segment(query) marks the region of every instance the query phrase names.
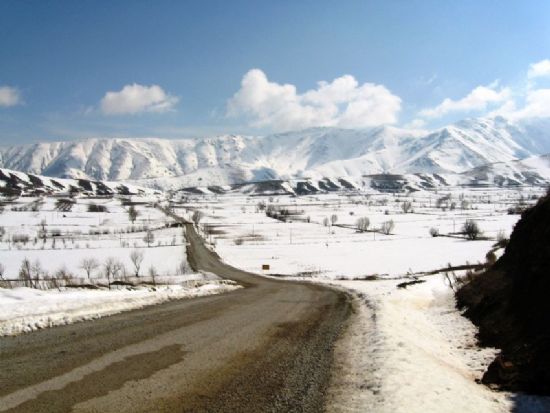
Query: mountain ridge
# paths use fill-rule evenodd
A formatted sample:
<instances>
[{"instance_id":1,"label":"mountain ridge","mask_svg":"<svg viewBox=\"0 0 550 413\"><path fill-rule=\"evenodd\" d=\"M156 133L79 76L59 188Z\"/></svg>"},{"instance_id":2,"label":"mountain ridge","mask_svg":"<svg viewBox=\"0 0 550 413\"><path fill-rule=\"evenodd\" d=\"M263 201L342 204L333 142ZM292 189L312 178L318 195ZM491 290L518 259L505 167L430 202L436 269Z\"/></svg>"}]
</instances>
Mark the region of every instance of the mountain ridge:
<instances>
[{"instance_id":1,"label":"mountain ridge","mask_svg":"<svg viewBox=\"0 0 550 413\"><path fill-rule=\"evenodd\" d=\"M227 184L276 179L339 177L357 178L365 175L385 173L395 174L436 173L460 174L485 165L513 161L550 152L549 123L531 124L516 124L499 117L464 120L431 132L404 129L388 126L366 129L313 128L304 130L261 136L226 135L204 138L167 139L155 138L91 138L83 140L40 143L0 148L0 167L35 174L64 178L118 181L180 178L184 185Z\"/></svg>"}]
</instances>

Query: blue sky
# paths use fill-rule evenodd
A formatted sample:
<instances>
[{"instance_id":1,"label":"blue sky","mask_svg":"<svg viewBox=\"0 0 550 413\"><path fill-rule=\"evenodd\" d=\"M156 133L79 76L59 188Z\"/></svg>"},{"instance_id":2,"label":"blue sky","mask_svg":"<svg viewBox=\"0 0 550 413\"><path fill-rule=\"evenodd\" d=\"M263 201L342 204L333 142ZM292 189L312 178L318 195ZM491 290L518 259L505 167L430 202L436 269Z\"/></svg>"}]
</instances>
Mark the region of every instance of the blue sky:
<instances>
[{"instance_id":1,"label":"blue sky","mask_svg":"<svg viewBox=\"0 0 550 413\"><path fill-rule=\"evenodd\" d=\"M543 116L550 72L550 1L323 1L5 1L0 2L0 144L69 139L96 136L144 136L177 137L223 133L260 133L315 126L368 127L384 124L433 128L464 117L499 112L513 116Z\"/></svg>"}]
</instances>

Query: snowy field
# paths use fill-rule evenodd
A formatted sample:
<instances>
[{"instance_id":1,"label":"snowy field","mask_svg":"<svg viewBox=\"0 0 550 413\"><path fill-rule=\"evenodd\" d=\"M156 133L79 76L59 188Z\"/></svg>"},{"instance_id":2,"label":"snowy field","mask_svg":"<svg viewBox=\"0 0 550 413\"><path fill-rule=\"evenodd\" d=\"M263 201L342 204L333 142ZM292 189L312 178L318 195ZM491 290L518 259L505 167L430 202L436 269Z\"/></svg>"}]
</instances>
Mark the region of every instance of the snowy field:
<instances>
[{"instance_id":1,"label":"snowy field","mask_svg":"<svg viewBox=\"0 0 550 413\"><path fill-rule=\"evenodd\" d=\"M487 189L438 193L419 193L408 196L375 194L367 195L323 195L294 198L286 196L268 198L235 196L192 198L175 211L189 218L195 208L205 213L200 223L204 236L228 263L253 272L262 272L263 265L269 265L266 275L297 275L333 278L358 278L370 276L399 276L469 263L485 262L485 256L500 236L508 237L520 215L508 213L508 209L519 205L532 203L543 193L539 190L508 191ZM477 222L482 232L477 240L469 241L460 233L465 222L470 219ZM283 218L277 219L269 217L257 206L265 202L265 208L287 211ZM365 216L371 223L363 233L357 229L357 221ZM392 221L393 226L387 235L380 228ZM410 203L410 212L404 213L403 204ZM434 238L429 232L434 228L440 235Z\"/></svg>"},{"instance_id":2,"label":"snowy field","mask_svg":"<svg viewBox=\"0 0 550 413\"><path fill-rule=\"evenodd\" d=\"M482 189L408 195L324 195L295 198L291 197L190 197L176 210L190 219L195 209L204 212L200 225L203 234L225 261L240 268L267 275L325 283L353 292L356 298L357 310L351 327L336 348L336 372L331 390L329 412L362 412L367 405L372 412L529 412L550 412L550 400L495 391L477 383L497 352L493 349L480 349L475 340L476 327L458 313L446 274L460 277L464 272L450 270L431 275L425 272L461 265L485 263L488 251L493 250L498 257L503 251L494 244L509 236L520 215L508 213L510 209L534 203L543 192L535 189L518 191ZM474 220L482 231L477 240L468 240L461 230L466 220ZM267 208L289 211L282 217L266 217ZM358 231L357 220L368 216L370 224L366 231ZM382 231L384 223L392 220L394 225L387 235ZM422 282L399 289L398 284L416 280ZM431 228L437 228L438 237L430 233ZM261 270L267 264L270 270Z\"/></svg>"},{"instance_id":3,"label":"snowy field","mask_svg":"<svg viewBox=\"0 0 550 413\"><path fill-rule=\"evenodd\" d=\"M79 198L71 199L50 197L38 198L21 197L16 199L5 199L1 202L0 227L0 335L11 335L46 327L99 317L179 298L193 297L229 291L237 287L233 282L222 280L212 274L193 273L187 262L183 229L156 207L155 203L163 201L154 197L118 198ZM136 211L135 216L129 213L131 207Z\"/></svg>"},{"instance_id":4,"label":"snowy field","mask_svg":"<svg viewBox=\"0 0 550 413\"><path fill-rule=\"evenodd\" d=\"M134 206L138 215L132 224L128 214L128 206L123 206L121 199L111 198L98 199L78 198L67 212L67 207L58 207L59 198L20 198L12 202L5 203L0 218L0 263L4 266L4 279L17 279L23 259L27 258L31 263L40 265L42 278L47 275L52 276L61 269L65 270L75 277L88 277L86 271L79 266L86 257L101 262L110 257L120 260L126 270L131 273L130 252L137 249L145 256L141 266L146 272L154 262L156 273L167 275L176 273L182 260L185 260L185 244L181 227L170 227L174 222L151 204L156 200L139 198L139 203ZM90 205L99 206L100 212L89 212ZM90 275L100 277L100 267ZM150 234L149 244L144 236Z\"/></svg>"}]
</instances>

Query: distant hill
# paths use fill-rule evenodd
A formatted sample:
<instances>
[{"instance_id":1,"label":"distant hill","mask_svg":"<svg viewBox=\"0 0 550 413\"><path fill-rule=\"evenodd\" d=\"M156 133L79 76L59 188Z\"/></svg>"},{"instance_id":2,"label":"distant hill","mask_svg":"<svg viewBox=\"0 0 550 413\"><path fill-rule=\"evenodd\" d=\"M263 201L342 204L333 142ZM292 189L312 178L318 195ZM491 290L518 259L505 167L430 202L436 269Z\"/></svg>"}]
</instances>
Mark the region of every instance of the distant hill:
<instances>
[{"instance_id":1,"label":"distant hill","mask_svg":"<svg viewBox=\"0 0 550 413\"><path fill-rule=\"evenodd\" d=\"M118 182L108 182L83 179L63 179L53 178L4 169L0 168L0 195L8 196L33 195L31 196L48 195L63 195L67 196L80 195L102 196L123 195L144 195L156 193L153 190L124 183Z\"/></svg>"}]
</instances>

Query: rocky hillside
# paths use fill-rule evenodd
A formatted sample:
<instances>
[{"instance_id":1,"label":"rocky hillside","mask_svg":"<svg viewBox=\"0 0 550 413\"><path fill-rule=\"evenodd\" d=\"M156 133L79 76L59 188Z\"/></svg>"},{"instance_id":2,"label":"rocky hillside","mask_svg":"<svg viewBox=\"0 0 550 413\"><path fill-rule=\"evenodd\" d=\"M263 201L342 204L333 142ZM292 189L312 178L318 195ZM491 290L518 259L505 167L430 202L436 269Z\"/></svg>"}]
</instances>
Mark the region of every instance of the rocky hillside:
<instances>
[{"instance_id":1,"label":"rocky hillside","mask_svg":"<svg viewBox=\"0 0 550 413\"><path fill-rule=\"evenodd\" d=\"M501 355L491 364L482 381L487 384L495 384L505 389L540 394L550 395L550 199L550 194L539 201L537 205L525 212L515 227L504 254L493 267L462 288L457 295L459 305L466 308L466 316L479 326L479 337L482 344L502 349Z\"/></svg>"}]
</instances>

